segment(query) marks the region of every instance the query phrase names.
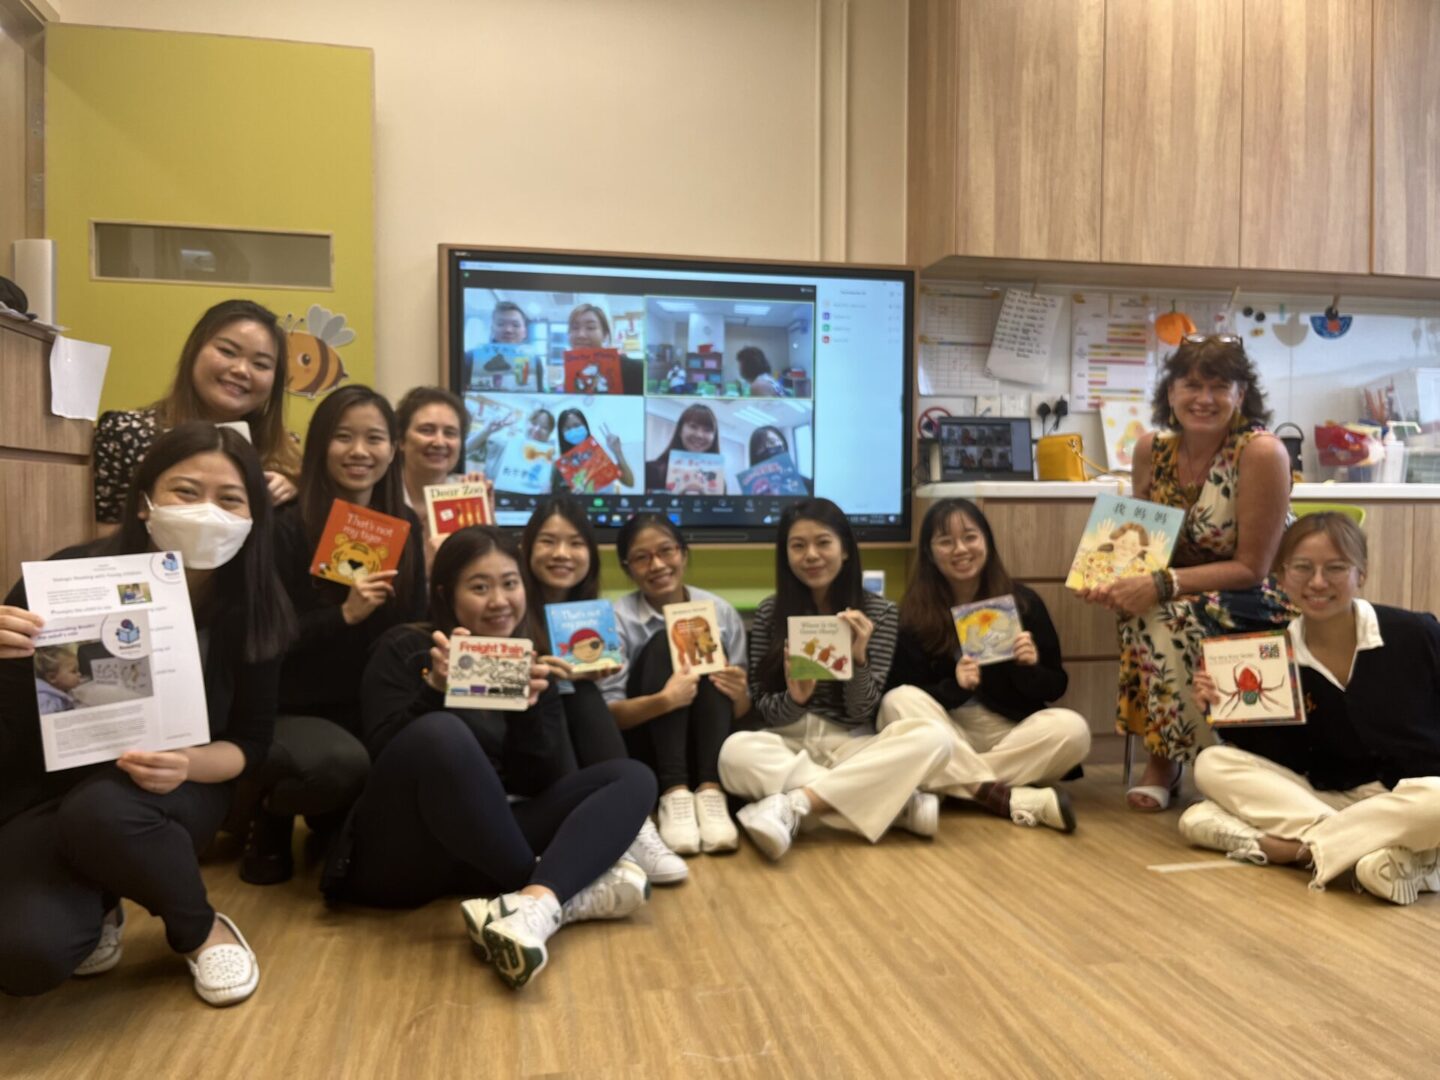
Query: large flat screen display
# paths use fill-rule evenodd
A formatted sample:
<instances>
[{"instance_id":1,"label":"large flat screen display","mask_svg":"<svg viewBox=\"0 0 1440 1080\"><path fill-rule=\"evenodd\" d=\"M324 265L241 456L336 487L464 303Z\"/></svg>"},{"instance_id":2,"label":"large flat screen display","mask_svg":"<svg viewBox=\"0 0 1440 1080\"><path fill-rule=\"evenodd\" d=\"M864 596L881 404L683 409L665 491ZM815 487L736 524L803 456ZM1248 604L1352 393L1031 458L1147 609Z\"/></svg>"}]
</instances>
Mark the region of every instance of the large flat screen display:
<instances>
[{"instance_id":1,"label":"large flat screen display","mask_svg":"<svg viewBox=\"0 0 1440 1080\"><path fill-rule=\"evenodd\" d=\"M910 410L914 277L907 269L751 263L446 248L449 382L471 412L465 465L494 479L499 524L522 526L541 497L564 490L584 498L595 526L607 537L640 509L664 512L697 542L768 541L786 504L812 493L832 499L844 509L861 540L909 540Z\"/></svg>"}]
</instances>

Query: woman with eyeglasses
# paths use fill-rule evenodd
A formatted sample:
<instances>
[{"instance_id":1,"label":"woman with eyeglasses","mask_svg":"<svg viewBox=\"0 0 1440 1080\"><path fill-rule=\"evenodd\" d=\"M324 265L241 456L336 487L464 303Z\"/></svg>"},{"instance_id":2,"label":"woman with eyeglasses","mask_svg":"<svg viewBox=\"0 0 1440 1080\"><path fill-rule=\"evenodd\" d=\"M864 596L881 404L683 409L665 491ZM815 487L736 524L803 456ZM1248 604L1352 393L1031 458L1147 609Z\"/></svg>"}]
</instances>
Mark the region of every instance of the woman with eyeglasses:
<instances>
[{"instance_id":1,"label":"woman with eyeglasses","mask_svg":"<svg viewBox=\"0 0 1440 1080\"><path fill-rule=\"evenodd\" d=\"M679 855L733 851L739 838L720 785L719 753L735 722L751 711L746 672L746 635L735 607L710 592L684 584L690 552L677 527L663 515L642 512L628 521L617 535L617 555L638 589L615 602L617 625L627 660L626 668L601 682L601 690L633 756L653 766L659 785L658 828L665 845ZM706 675L673 670L663 611L667 604L706 600L714 603L726 668Z\"/></svg>"},{"instance_id":2,"label":"woman with eyeglasses","mask_svg":"<svg viewBox=\"0 0 1440 1080\"><path fill-rule=\"evenodd\" d=\"M1225 730L1224 744L1203 750L1195 762L1195 784L1206 800L1187 808L1178 825L1189 842L1258 864L1288 865L1311 872L1312 888L1319 889L1352 867L1359 887L1396 905L1414 903L1420 892L1440 892L1440 646L1440 623L1430 614L1371 604L1358 596L1367 570L1367 541L1357 525L1341 513L1323 513L1302 517L1284 534L1277 559L1282 587L1301 613L1288 627L1304 693L1305 725ZM1212 672L1195 674L1195 698L1200 708L1219 706L1222 699Z\"/></svg>"},{"instance_id":3,"label":"woman with eyeglasses","mask_svg":"<svg viewBox=\"0 0 1440 1080\"><path fill-rule=\"evenodd\" d=\"M944 732L949 751L920 784L923 790L968 801L1019 826L1072 832L1076 823L1068 795L1053 785L1074 776L1089 751L1091 739L1087 721L1073 710L1052 706L1069 687L1057 632L1040 595L1009 578L988 521L978 506L966 499L950 498L933 503L922 521L915 564L899 610L899 629L885 694L875 724L880 731L920 719ZM1014 643L1014 659L980 666L975 657L962 655L951 607L1008 595L1013 597L1023 626Z\"/></svg>"},{"instance_id":4,"label":"woman with eyeglasses","mask_svg":"<svg viewBox=\"0 0 1440 1080\"><path fill-rule=\"evenodd\" d=\"M1152 401L1156 430L1137 439L1133 457L1134 496L1187 512L1169 567L1146 575L1126 577L1080 592L1081 599L1107 607L1119 617L1120 670L1117 729L1143 737L1149 758L1139 784L1127 792L1127 805L1139 812L1163 812L1179 792L1184 764L1213 740L1189 687L1203 637L1284 626L1293 613L1269 572L1286 525L1291 475L1286 447L1264 428L1272 418L1255 369L1238 336L1190 334L1166 361Z\"/></svg>"}]
</instances>

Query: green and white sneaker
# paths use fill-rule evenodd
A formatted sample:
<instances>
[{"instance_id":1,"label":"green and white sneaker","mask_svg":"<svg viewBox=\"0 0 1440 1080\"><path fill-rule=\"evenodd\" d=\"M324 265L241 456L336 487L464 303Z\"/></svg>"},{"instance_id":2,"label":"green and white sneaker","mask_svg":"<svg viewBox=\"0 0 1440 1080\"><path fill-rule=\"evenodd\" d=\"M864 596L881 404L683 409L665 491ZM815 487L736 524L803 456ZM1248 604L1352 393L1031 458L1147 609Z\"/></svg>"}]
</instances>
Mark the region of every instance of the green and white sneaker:
<instances>
[{"instance_id":1,"label":"green and white sneaker","mask_svg":"<svg viewBox=\"0 0 1440 1080\"><path fill-rule=\"evenodd\" d=\"M491 961L500 977L515 990L521 988L542 971L548 961L547 940L562 924L562 910L554 896L534 897L518 894L509 894L498 898L499 907L498 916L483 926L483 935Z\"/></svg>"},{"instance_id":2,"label":"green and white sneaker","mask_svg":"<svg viewBox=\"0 0 1440 1080\"><path fill-rule=\"evenodd\" d=\"M647 902L651 892L648 877L638 864L623 856L619 861L588 886L575 895L562 906L561 925L597 919L619 919L631 914Z\"/></svg>"},{"instance_id":3,"label":"green and white sneaker","mask_svg":"<svg viewBox=\"0 0 1440 1080\"><path fill-rule=\"evenodd\" d=\"M502 896L490 899L478 898L463 901L460 906L474 952L485 963L491 962L491 955L484 936L484 930L487 925L506 914L502 903L506 898Z\"/></svg>"}]
</instances>

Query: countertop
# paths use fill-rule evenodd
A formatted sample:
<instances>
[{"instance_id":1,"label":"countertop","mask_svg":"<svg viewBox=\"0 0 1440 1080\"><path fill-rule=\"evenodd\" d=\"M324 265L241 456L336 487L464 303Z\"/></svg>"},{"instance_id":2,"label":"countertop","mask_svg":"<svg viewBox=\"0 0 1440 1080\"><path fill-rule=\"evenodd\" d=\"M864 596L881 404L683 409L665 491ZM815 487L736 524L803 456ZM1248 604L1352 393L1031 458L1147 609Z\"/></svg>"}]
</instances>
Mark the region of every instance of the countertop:
<instances>
[{"instance_id":1,"label":"countertop","mask_svg":"<svg viewBox=\"0 0 1440 1080\"><path fill-rule=\"evenodd\" d=\"M951 497L1005 499L1062 499L1089 500L1100 494L1117 494L1128 490L1128 480L1107 479L1083 482L1023 481L988 481L933 483L919 486L914 493L921 499L937 499ZM1440 484L1324 483L1298 483L1292 488L1291 501L1314 502L1361 503L1381 501L1402 501L1417 502L1440 501Z\"/></svg>"}]
</instances>

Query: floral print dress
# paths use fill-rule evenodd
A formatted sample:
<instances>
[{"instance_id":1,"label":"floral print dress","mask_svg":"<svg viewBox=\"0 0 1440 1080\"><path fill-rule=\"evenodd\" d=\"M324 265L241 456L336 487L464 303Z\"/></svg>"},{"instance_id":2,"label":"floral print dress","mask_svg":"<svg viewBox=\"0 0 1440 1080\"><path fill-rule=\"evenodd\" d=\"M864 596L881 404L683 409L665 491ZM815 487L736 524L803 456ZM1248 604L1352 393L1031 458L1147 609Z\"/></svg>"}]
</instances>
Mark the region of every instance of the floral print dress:
<instances>
[{"instance_id":1,"label":"floral print dress","mask_svg":"<svg viewBox=\"0 0 1440 1080\"><path fill-rule=\"evenodd\" d=\"M1204 637L1285 626L1296 613L1271 576L1253 588L1180 597L1119 621L1119 656L1118 732L1142 735L1148 751L1176 760L1191 760L1199 750L1213 741L1204 713L1194 703L1190 687ZM1151 501L1188 511L1172 560L1176 568L1232 559L1238 544L1237 501L1240 453L1263 428L1252 428L1233 433L1223 445L1200 489L1186 489L1180 482L1178 466L1179 435L1174 433L1157 434L1152 450Z\"/></svg>"}]
</instances>

